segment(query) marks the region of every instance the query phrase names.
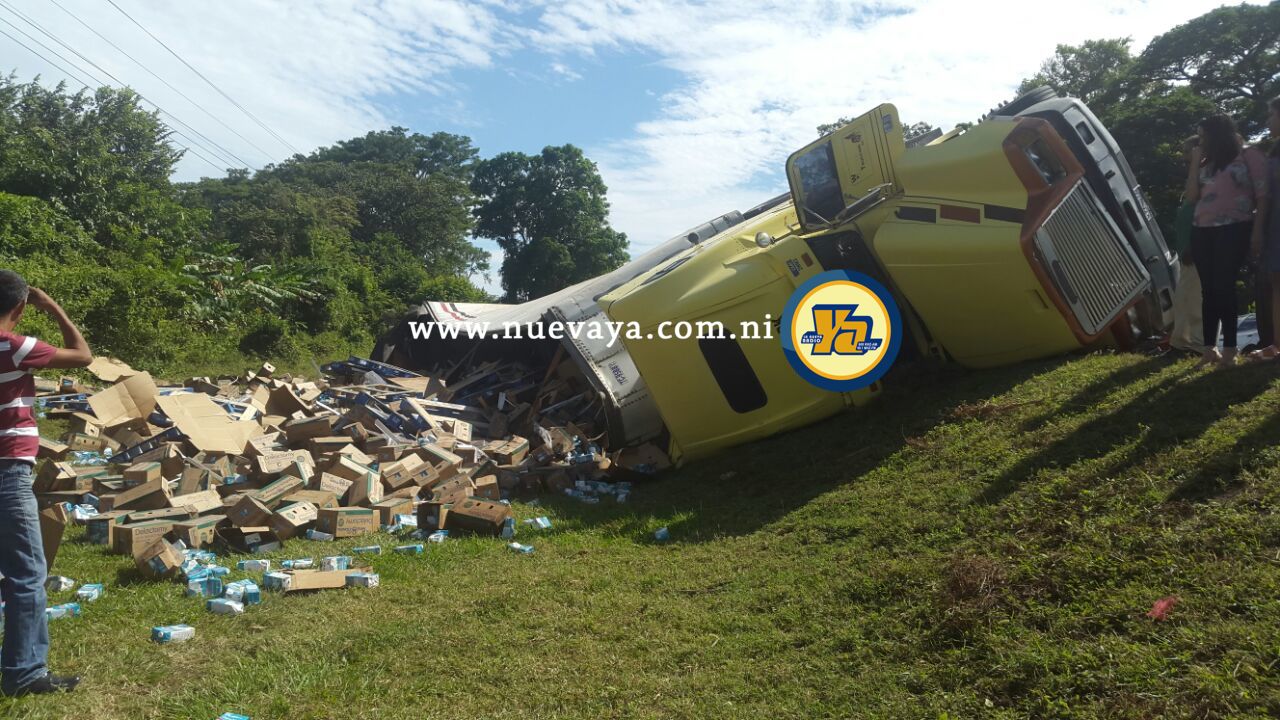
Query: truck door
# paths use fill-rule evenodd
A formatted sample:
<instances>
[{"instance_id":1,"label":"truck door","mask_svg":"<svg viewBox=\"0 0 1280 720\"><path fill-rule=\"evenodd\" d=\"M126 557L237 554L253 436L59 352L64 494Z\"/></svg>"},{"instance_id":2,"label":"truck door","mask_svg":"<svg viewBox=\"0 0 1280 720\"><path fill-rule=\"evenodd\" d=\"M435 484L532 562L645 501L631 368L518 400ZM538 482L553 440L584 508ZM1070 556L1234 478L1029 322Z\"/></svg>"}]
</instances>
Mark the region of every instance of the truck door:
<instances>
[{"instance_id":1,"label":"truck door","mask_svg":"<svg viewBox=\"0 0 1280 720\"><path fill-rule=\"evenodd\" d=\"M811 232L827 226L849 205L865 195L874 187L886 184L894 185L890 192L899 191L893 166L906 150L896 108L890 104L883 104L795 153L787 161L787 173L798 216L804 229Z\"/></svg>"}]
</instances>

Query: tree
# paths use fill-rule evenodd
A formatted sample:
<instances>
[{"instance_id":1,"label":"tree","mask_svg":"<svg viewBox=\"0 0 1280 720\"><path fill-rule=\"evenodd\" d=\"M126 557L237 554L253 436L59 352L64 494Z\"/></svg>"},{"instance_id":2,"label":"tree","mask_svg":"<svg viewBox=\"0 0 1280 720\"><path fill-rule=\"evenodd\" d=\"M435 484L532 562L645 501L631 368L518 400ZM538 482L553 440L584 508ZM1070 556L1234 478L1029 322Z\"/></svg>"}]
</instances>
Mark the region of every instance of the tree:
<instances>
[{"instance_id":1,"label":"tree","mask_svg":"<svg viewBox=\"0 0 1280 720\"><path fill-rule=\"evenodd\" d=\"M68 94L63 83L49 90L36 81L19 85L12 75L0 79L0 192L40 198L63 210L101 244L122 247L151 236L173 243L193 229L174 199L169 176L182 153L169 145L170 130L160 122L156 113L141 109L135 92L108 88Z\"/></svg>"},{"instance_id":2,"label":"tree","mask_svg":"<svg viewBox=\"0 0 1280 720\"><path fill-rule=\"evenodd\" d=\"M478 157L478 152L471 144L470 138L438 131L429 136L417 133L409 134L406 128L394 126L388 130L368 132L365 136L339 142L332 147L320 148L309 156L308 160L314 162L332 161L347 164L362 162L399 165L409 168L419 178L435 174L442 174L465 182L470 180L471 169Z\"/></svg>"},{"instance_id":3,"label":"tree","mask_svg":"<svg viewBox=\"0 0 1280 720\"><path fill-rule=\"evenodd\" d=\"M1125 90L1127 81L1131 80L1130 70L1135 62L1130 50L1131 38L1088 40L1078 46L1058 45L1053 56L1041 64L1040 72L1019 84L1018 95L1040 86L1048 86L1062 94L1080 99L1090 106L1114 103Z\"/></svg>"},{"instance_id":4,"label":"tree","mask_svg":"<svg viewBox=\"0 0 1280 720\"><path fill-rule=\"evenodd\" d=\"M471 188L482 201L476 210L476 235L496 240L505 254L501 271L507 301L521 301L539 297L616 268L628 259L626 235L613 230L608 223L607 189L595 165L577 147L566 145L558 147L547 146L538 156L509 151L477 164Z\"/></svg>"},{"instance_id":5,"label":"tree","mask_svg":"<svg viewBox=\"0 0 1280 720\"><path fill-rule=\"evenodd\" d=\"M1233 116L1247 136L1262 131L1267 113L1266 103L1280 93L1280 3L1273 2L1267 5L1225 6L1202 15L1155 38L1140 55L1133 70L1139 77L1167 83L1186 84L1191 90L1212 100Z\"/></svg>"}]
</instances>

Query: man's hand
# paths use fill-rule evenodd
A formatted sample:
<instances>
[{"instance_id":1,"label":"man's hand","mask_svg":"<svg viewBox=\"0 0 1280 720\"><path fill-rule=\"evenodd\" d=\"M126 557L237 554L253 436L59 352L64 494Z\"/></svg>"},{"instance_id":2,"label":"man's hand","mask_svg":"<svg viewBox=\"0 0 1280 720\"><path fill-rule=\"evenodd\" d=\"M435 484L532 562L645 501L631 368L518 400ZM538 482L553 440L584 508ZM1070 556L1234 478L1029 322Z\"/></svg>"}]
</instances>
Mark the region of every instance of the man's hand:
<instances>
[{"instance_id":1,"label":"man's hand","mask_svg":"<svg viewBox=\"0 0 1280 720\"><path fill-rule=\"evenodd\" d=\"M28 292L27 303L33 307L48 312L56 309L60 307L49 295L39 288L33 287L29 287Z\"/></svg>"}]
</instances>

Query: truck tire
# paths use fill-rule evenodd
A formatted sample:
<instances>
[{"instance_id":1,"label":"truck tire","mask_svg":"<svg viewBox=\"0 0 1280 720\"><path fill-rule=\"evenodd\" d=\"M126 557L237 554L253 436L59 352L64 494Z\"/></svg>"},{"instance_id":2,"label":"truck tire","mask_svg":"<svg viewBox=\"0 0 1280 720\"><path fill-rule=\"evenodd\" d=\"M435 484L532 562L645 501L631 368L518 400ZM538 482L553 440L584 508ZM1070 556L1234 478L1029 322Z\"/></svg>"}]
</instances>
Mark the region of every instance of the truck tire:
<instances>
[{"instance_id":1,"label":"truck tire","mask_svg":"<svg viewBox=\"0 0 1280 720\"><path fill-rule=\"evenodd\" d=\"M1039 86L996 109L992 114L999 116L1013 116L1041 102L1059 97L1058 93L1053 89L1047 86Z\"/></svg>"}]
</instances>

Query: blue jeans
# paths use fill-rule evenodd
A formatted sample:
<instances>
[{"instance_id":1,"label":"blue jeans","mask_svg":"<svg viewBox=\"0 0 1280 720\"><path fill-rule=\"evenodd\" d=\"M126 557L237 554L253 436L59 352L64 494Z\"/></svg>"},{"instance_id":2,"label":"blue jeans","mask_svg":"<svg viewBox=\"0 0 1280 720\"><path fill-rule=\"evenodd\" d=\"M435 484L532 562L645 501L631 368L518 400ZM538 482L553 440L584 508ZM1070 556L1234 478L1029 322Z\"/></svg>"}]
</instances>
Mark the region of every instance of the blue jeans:
<instances>
[{"instance_id":1,"label":"blue jeans","mask_svg":"<svg viewBox=\"0 0 1280 720\"><path fill-rule=\"evenodd\" d=\"M22 461L0 460L0 575L0 594L5 602L3 647L0 651L0 687L11 692L45 676L49 641L46 614L46 595L45 586L47 571L39 523L38 506L33 490L33 470L30 464Z\"/></svg>"}]
</instances>

